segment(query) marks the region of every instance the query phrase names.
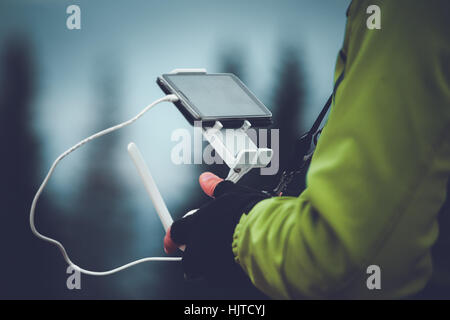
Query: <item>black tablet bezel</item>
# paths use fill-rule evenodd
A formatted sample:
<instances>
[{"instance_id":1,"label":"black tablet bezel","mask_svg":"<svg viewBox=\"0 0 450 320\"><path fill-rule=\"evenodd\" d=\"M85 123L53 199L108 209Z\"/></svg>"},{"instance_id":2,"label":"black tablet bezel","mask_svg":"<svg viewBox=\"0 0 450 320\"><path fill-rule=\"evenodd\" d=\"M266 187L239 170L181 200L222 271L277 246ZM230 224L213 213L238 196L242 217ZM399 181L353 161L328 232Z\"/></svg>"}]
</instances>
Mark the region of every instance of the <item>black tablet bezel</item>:
<instances>
[{"instance_id":1,"label":"black tablet bezel","mask_svg":"<svg viewBox=\"0 0 450 320\"><path fill-rule=\"evenodd\" d=\"M193 72L185 72L177 74L164 74L157 78L157 83L166 94L175 94L181 99L174 103L191 125L193 125L195 121L201 121L203 127L214 125L215 121L220 121L225 128L236 128L241 126L246 119L251 123L253 127L268 127L272 122L272 114L258 98L244 85L240 79L233 74L229 73L225 73L201 74ZM191 75L211 77L218 76L227 76L232 78L265 113L264 116L247 115L243 116L211 117L202 116L196 107L188 100L183 95L168 77L169 76L176 76L181 74L182 76Z\"/></svg>"}]
</instances>

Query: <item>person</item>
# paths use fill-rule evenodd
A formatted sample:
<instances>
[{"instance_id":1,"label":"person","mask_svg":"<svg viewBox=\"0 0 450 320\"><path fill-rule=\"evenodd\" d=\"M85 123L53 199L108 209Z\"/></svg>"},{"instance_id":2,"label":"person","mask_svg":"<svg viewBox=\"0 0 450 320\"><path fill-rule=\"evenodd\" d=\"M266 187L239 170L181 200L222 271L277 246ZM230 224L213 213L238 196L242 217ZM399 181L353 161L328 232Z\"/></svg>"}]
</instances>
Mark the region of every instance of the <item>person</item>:
<instances>
[{"instance_id":1,"label":"person","mask_svg":"<svg viewBox=\"0 0 450 320\"><path fill-rule=\"evenodd\" d=\"M332 105L327 122L321 134L306 177L306 189L297 197L270 197L265 193L223 180L208 172L200 177L202 188L214 198L192 215L178 220L172 226L166 238L166 248L170 253L177 245L186 244L183 260L184 272L191 277L204 277L226 282L239 281L246 277L259 289L270 297L279 299L316 298L412 298L425 287L433 274L432 249L439 235L438 213L445 200L450 171L450 37L449 3L445 1L357 1L353 0L348 9L344 42L337 59ZM381 29L370 29L366 26L368 5L378 5L381 11ZM373 279L371 270L378 270L379 280ZM370 287L371 280L378 284Z\"/></svg>"}]
</instances>

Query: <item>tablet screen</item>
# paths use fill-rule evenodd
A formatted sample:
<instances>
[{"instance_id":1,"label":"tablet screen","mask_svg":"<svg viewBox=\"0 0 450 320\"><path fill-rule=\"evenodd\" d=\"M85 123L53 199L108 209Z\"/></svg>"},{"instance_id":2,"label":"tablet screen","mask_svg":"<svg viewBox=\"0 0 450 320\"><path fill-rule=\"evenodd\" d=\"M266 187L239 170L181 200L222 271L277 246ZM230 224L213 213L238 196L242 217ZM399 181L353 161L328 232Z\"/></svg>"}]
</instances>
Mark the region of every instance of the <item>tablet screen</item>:
<instances>
[{"instance_id":1,"label":"tablet screen","mask_svg":"<svg viewBox=\"0 0 450 320\"><path fill-rule=\"evenodd\" d=\"M163 76L171 85L202 118L235 118L258 117L270 117L271 113L245 86L239 79L230 74L168 74Z\"/></svg>"}]
</instances>

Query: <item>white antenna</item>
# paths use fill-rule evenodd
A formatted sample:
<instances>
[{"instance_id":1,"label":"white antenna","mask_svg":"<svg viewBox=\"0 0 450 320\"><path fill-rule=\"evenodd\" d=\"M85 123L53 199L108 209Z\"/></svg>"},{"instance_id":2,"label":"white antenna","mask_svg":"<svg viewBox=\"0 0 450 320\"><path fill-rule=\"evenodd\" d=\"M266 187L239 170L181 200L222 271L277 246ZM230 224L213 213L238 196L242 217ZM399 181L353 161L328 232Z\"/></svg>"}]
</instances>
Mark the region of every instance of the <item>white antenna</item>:
<instances>
[{"instance_id":1,"label":"white antenna","mask_svg":"<svg viewBox=\"0 0 450 320\"><path fill-rule=\"evenodd\" d=\"M166 232L173 222L172 216L170 214L158 188L142 155L135 143L131 142L128 146L128 152L136 167L140 176L157 212L157 213ZM198 209L195 209L188 212L184 217L194 213ZM185 245L182 245L178 248L183 251L185 250Z\"/></svg>"},{"instance_id":2,"label":"white antenna","mask_svg":"<svg viewBox=\"0 0 450 320\"><path fill-rule=\"evenodd\" d=\"M136 167L138 172L142 179L145 187L151 199L159 217L166 232L173 222L173 220L161 195L145 161L143 158L141 153L135 143L132 142L128 144L128 152Z\"/></svg>"}]
</instances>

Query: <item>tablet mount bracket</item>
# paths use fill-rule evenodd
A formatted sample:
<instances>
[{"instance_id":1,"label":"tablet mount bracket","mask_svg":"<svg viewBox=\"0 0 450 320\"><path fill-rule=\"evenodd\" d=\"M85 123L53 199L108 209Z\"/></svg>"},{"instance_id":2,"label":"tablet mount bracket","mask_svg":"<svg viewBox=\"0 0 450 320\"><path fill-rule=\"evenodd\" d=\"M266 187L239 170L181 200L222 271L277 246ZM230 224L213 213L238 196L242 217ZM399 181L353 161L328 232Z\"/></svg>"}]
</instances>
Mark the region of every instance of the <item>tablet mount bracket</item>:
<instances>
[{"instance_id":1,"label":"tablet mount bracket","mask_svg":"<svg viewBox=\"0 0 450 320\"><path fill-rule=\"evenodd\" d=\"M229 173L225 180L236 182L252 169L255 168L262 168L267 166L271 160L273 153L272 149L268 148L258 148L246 132L251 126L250 122L245 120L243 126L237 129L227 129L224 135L222 131L223 126L220 121L216 121L213 127L203 128L202 131L205 138L224 161L230 169Z\"/></svg>"}]
</instances>

